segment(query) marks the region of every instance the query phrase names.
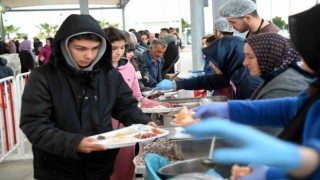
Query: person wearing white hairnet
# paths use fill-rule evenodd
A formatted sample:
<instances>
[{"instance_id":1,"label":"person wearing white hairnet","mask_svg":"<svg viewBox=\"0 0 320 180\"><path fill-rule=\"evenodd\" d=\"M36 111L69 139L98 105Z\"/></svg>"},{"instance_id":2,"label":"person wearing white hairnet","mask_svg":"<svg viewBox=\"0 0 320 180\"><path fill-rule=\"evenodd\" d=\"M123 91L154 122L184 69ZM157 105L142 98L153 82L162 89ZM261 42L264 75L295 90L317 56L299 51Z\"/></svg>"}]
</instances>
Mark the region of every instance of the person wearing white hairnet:
<instances>
[{"instance_id":1,"label":"person wearing white hairnet","mask_svg":"<svg viewBox=\"0 0 320 180\"><path fill-rule=\"evenodd\" d=\"M258 15L256 4L251 0L230 0L224 4L219 8L219 12L221 16L227 18L230 26L234 28L236 30L241 33L248 31L246 38L251 37L260 33L270 32L274 33L278 33L280 30L278 27L269 21L265 20Z\"/></svg>"},{"instance_id":2,"label":"person wearing white hairnet","mask_svg":"<svg viewBox=\"0 0 320 180\"><path fill-rule=\"evenodd\" d=\"M230 27L229 28L229 23L227 19L225 18L220 18L216 20L215 19L214 26L214 31L215 37L219 39L225 36L230 35L232 36L234 31L234 29Z\"/></svg>"},{"instance_id":3,"label":"person wearing white hairnet","mask_svg":"<svg viewBox=\"0 0 320 180\"><path fill-rule=\"evenodd\" d=\"M320 180L320 110L320 55L319 51L320 43L320 36L318 35L320 30L320 5L316 5L310 9L295 15L289 16L289 29L292 42L295 47L303 58L303 70L315 75L314 81L309 84L308 88L302 91L298 97L275 98L266 100L242 101L228 101L228 103L210 103L196 108L194 117L209 118L198 123L184 128L184 133L188 133L197 138L214 135L224 139L237 146L233 148L222 148L218 149L213 152L212 159L217 163L226 163L251 164L252 173L238 179L239 180L278 180L289 179ZM268 135L246 126L234 123L235 122L248 125L271 126L285 127L283 133L279 136L282 140Z\"/></svg>"}]
</instances>

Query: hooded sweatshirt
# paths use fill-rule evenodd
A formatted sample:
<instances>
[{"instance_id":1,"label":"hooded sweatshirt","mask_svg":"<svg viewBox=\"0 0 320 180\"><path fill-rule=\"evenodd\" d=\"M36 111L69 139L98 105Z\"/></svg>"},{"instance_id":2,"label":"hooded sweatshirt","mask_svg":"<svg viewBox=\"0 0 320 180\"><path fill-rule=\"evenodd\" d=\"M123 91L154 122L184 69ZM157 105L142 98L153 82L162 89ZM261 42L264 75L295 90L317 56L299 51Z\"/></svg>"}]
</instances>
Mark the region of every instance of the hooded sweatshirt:
<instances>
[{"instance_id":1,"label":"hooded sweatshirt","mask_svg":"<svg viewBox=\"0 0 320 180\"><path fill-rule=\"evenodd\" d=\"M85 137L102 133L107 132L112 130L111 118L113 117L117 119L126 126L133 124L145 124L151 121L151 118L145 115L137 106L137 100L133 97L132 92L120 74L111 64L111 45L104 32L99 25L96 20L89 15L70 15L61 25L54 39L54 61L33 70L30 75L28 83L25 87L22 99L20 127L32 144L34 159L34 175L35 179L55 179L64 180L71 179L84 180L109 179L112 173L114 162L118 149L112 149L104 151L92 152L88 154L78 152L79 144ZM67 47L70 37L85 33L88 34L95 34L101 38L101 44L97 56L89 66L83 69L79 68L72 57Z\"/></svg>"}]
</instances>

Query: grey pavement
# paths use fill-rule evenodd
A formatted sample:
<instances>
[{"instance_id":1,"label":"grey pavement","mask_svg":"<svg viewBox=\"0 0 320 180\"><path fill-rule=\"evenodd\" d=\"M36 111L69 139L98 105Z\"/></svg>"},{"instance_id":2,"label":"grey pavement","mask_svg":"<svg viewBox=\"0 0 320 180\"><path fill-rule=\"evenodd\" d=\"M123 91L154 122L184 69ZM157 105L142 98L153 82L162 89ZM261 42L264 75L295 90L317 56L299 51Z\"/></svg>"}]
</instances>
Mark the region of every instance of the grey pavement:
<instances>
[{"instance_id":1,"label":"grey pavement","mask_svg":"<svg viewBox=\"0 0 320 180\"><path fill-rule=\"evenodd\" d=\"M30 160L8 160L1 163L0 164L0 180L33 180L33 172L32 159L28 159Z\"/></svg>"}]
</instances>

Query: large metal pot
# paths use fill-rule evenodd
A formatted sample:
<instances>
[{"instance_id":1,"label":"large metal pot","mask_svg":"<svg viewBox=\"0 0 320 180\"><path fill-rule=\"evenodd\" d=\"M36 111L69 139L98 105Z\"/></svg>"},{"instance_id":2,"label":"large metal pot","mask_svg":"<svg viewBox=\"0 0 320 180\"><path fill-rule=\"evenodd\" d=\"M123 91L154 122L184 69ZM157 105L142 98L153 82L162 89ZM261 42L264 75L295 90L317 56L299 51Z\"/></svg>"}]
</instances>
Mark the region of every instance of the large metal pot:
<instances>
[{"instance_id":1,"label":"large metal pot","mask_svg":"<svg viewBox=\"0 0 320 180\"><path fill-rule=\"evenodd\" d=\"M173 141L173 149L174 153L178 159L183 160L196 158L201 157L208 157L208 155L211 143L211 139L205 140L184 139L183 139L181 140L171 140L172 143Z\"/></svg>"},{"instance_id":2,"label":"large metal pot","mask_svg":"<svg viewBox=\"0 0 320 180\"><path fill-rule=\"evenodd\" d=\"M213 140L209 139L202 140L190 139L182 139L178 140L171 140L173 143L173 149L175 154L178 159L182 160L195 158L204 157L208 157L210 149L211 141ZM230 146L224 139L218 138L215 141L215 149L223 147L227 147Z\"/></svg>"}]
</instances>

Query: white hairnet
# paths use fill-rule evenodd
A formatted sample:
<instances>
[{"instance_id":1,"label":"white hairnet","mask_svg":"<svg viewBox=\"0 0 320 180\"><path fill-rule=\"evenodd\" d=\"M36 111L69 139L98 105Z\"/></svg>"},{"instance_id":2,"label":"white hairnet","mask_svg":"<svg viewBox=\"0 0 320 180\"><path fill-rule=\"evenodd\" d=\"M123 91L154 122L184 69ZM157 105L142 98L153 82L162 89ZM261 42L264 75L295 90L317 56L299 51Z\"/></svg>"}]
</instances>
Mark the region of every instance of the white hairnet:
<instances>
[{"instance_id":1,"label":"white hairnet","mask_svg":"<svg viewBox=\"0 0 320 180\"><path fill-rule=\"evenodd\" d=\"M225 18L220 18L216 20L215 19L214 25L214 29L221 32L234 32L234 29L230 27L229 28L229 23L227 19Z\"/></svg>"},{"instance_id":2,"label":"white hairnet","mask_svg":"<svg viewBox=\"0 0 320 180\"><path fill-rule=\"evenodd\" d=\"M219 8L219 12L222 17L229 18L235 18L242 17L248 14L249 14L255 10L256 10L256 4L251 0L229 0L228 2L224 4Z\"/></svg>"}]
</instances>

